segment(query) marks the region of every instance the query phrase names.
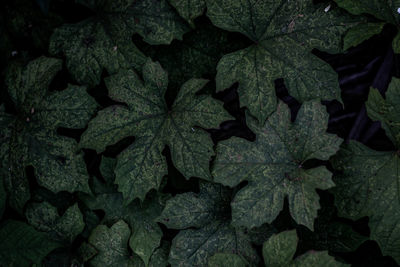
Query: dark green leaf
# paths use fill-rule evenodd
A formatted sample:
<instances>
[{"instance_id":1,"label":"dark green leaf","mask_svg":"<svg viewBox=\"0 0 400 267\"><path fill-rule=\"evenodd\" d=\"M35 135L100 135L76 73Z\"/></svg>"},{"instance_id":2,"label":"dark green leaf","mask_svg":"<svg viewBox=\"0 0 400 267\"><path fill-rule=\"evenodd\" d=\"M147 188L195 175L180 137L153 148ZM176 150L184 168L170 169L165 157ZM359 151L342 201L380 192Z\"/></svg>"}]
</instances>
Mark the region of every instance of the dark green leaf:
<instances>
[{"instance_id":1,"label":"dark green leaf","mask_svg":"<svg viewBox=\"0 0 400 267\"><path fill-rule=\"evenodd\" d=\"M251 142L235 137L219 143L217 147L217 155L212 172L216 182L233 187L246 180L250 183L237 193L232 203L232 212L233 224L239 226L245 226L249 228L272 222L283 208L284 198L288 196L290 212L295 221L306 226L311 229L319 207L319 198L315 189L327 189L334 186L331 177L331 173L323 166L305 170L302 165L306 160L313 159L327 160L338 150L342 140L334 135L326 132L328 121L328 115L324 107L317 101L303 103L296 120L292 125L290 118L290 112L288 107L281 102L276 112L271 115L265 123L263 127L259 127L257 123L247 115L247 123L257 137L256 142Z\"/></svg>"},{"instance_id":2,"label":"dark green leaf","mask_svg":"<svg viewBox=\"0 0 400 267\"><path fill-rule=\"evenodd\" d=\"M169 0L169 2L178 12L190 25L194 26L194 22L193 24L194 19L202 15L206 7L206 5L205 0Z\"/></svg>"},{"instance_id":3,"label":"dark green leaf","mask_svg":"<svg viewBox=\"0 0 400 267\"><path fill-rule=\"evenodd\" d=\"M208 265L210 267L244 267L248 266L248 265L247 261L238 255L236 254L222 253L218 253L209 258Z\"/></svg>"},{"instance_id":4,"label":"dark green leaf","mask_svg":"<svg viewBox=\"0 0 400 267\"><path fill-rule=\"evenodd\" d=\"M43 258L52 250L60 246L60 244L50 240L45 233L38 232L32 227L22 222L10 220L8 220L1 225L0 230L0 261L3 266L16 266L20 267L31 266L35 263L40 264Z\"/></svg>"},{"instance_id":5,"label":"dark green leaf","mask_svg":"<svg viewBox=\"0 0 400 267\"><path fill-rule=\"evenodd\" d=\"M315 48L331 52L336 52L340 50L341 42L341 35L347 30L350 20L345 16L341 15L337 8L331 8L330 12L325 12L326 4L313 5L313 0L293 1L262 1L250 0L246 1L220 0L207 0L207 15L215 25L226 30L242 33L255 43L250 47L224 56L220 61L217 68L218 72L216 79L217 91L224 90L236 82L240 82L238 91L242 107L246 106L262 124L268 115L275 111L277 100L275 94L274 81L279 78L283 78L290 94L301 102L318 98L326 100L341 99L337 75L329 65L311 53L311 49Z\"/></svg>"},{"instance_id":6,"label":"dark green leaf","mask_svg":"<svg viewBox=\"0 0 400 267\"><path fill-rule=\"evenodd\" d=\"M123 71L106 79L106 84L113 99L126 103L127 107L120 105L115 105L102 110L89 124L87 131L82 136L80 146L103 151L107 145L111 145L128 136L135 136L135 142L119 155L115 171L118 188L122 192L127 203L136 198L144 199L147 192L160 186L162 177L168 172L165 157L161 154L166 144L171 148L172 161L177 169L188 179L193 176L211 179L209 168L210 157L214 154L212 141L208 133L196 126L203 128L217 128L220 123L231 118L223 108L221 104L208 95L195 95L208 81L200 79L192 79L185 83L181 88L171 110L168 110L165 103L164 96L168 81L167 74L159 64L149 61L144 65L143 74L144 82L132 71Z\"/></svg>"}]
</instances>

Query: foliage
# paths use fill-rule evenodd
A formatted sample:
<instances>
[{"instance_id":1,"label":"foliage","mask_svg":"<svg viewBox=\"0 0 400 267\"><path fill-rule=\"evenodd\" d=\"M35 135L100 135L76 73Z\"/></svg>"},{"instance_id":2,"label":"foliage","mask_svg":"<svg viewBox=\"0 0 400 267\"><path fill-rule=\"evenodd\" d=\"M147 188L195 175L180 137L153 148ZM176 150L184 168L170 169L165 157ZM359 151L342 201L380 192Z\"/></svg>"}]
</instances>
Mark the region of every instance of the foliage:
<instances>
[{"instance_id":1,"label":"foliage","mask_svg":"<svg viewBox=\"0 0 400 267\"><path fill-rule=\"evenodd\" d=\"M35 0L20 0L6 4L0 20L1 85L0 122L0 266L142 266L146 267L187 266L344 266L355 262L351 257L369 241L377 245L377 250L393 263L400 263L400 80L394 77L387 91L371 88L365 105L367 113L394 149L387 151L378 151L366 142L348 141L332 132L331 104L343 105L337 72L321 56L345 51L382 31L386 24L400 25L396 1L331 1L209 0ZM291 101L277 93L275 86L282 81ZM398 34L392 42L396 53L400 49ZM372 14L377 20L358 16Z\"/></svg>"}]
</instances>

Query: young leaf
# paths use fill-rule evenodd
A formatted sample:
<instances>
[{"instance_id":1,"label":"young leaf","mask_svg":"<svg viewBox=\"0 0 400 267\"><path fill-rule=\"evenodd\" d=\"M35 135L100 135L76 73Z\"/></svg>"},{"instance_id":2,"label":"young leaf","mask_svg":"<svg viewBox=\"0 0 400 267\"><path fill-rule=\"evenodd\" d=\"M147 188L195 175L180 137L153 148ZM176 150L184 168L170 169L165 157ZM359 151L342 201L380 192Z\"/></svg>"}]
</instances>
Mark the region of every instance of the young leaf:
<instances>
[{"instance_id":1,"label":"young leaf","mask_svg":"<svg viewBox=\"0 0 400 267\"><path fill-rule=\"evenodd\" d=\"M154 63L148 60L144 66L143 71L144 82L132 71L123 71L106 79L106 84L113 99L124 103L128 106L115 105L102 110L89 124L87 131L81 137L81 147L96 149L99 152L104 150L107 145L111 145L128 136L135 136L135 142L119 155L117 165L115 170L118 187L127 203L136 198L144 199L147 192L154 188L158 190L162 178L167 172L167 166L164 157L161 153L166 144L171 148L172 161L177 169L187 178L194 176L210 179L209 166L210 157L214 154L212 141L208 134L202 128L217 128L220 123L231 118L218 101L206 95L195 95L206 84L207 80L197 79L188 80L181 88L171 110L168 110L165 103L164 96L168 81L167 74L158 63Z\"/></svg>"},{"instance_id":2,"label":"young leaf","mask_svg":"<svg viewBox=\"0 0 400 267\"><path fill-rule=\"evenodd\" d=\"M134 261L130 257L128 249L128 242L131 232L128 225L124 221L120 220L113 225L109 228L104 225L100 225L95 228L92 232L89 238L89 243L95 247L98 252L96 256L90 261L90 266L97 267L107 266L112 267L118 267L122 266L127 267L135 267Z\"/></svg>"},{"instance_id":3,"label":"young leaf","mask_svg":"<svg viewBox=\"0 0 400 267\"><path fill-rule=\"evenodd\" d=\"M218 91L228 88L235 82L239 82L238 92L242 105L247 107L252 115L256 116L260 123L264 122L267 116L276 110L276 101L274 81L279 78L284 78L290 94L301 102L318 98L326 100L341 99L337 75L329 65L311 53L311 49L315 48L331 52L340 51L341 36L347 29L349 20L344 16L339 16L339 10L334 8L328 12L324 11L326 4L314 5L312 0L290 1L259 1L207 0L207 14L215 26L231 31L242 33L255 43L250 47L224 56L219 63L217 69L216 83Z\"/></svg>"},{"instance_id":4,"label":"young leaf","mask_svg":"<svg viewBox=\"0 0 400 267\"><path fill-rule=\"evenodd\" d=\"M368 39L372 36L374 32L379 34L378 30L383 28L383 24L388 23L393 24L397 26L397 29L400 25L400 20L399 11L400 6L398 1L391 1L369 0L335 0L336 3L341 7L345 9L349 12L356 15L367 14L371 15L384 22L385 23L366 23L370 26L356 26L357 28L351 30L345 37L344 42L348 44L357 45L364 41ZM393 41L393 48L396 53L400 53L400 42L398 42L400 35L400 31L396 36ZM371 31L365 31L366 27ZM355 31L359 31L359 33L355 35ZM345 45L345 49L349 47L349 45Z\"/></svg>"},{"instance_id":5,"label":"young leaf","mask_svg":"<svg viewBox=\"0 0 400 267\"><path fill-rule=\"evenodd\" d=\"M229 205L231 197L231 193L228 189L218 185L204 182L200 184L200 192L196 197L191 192L180 194L167 201L166 207L158 220L164 224L169 228L181 230L173 240L169 260L172 266L207 266L208 259L217 252L232 253L243 256L252 266L258 264L258 258L256 253L252 247L248 235L241 229L236 229L230 225L230 212Z\"/></svg>"},{"instance_id":6,"label":"young leaf","mask_svg":"<svg viewBox=\"0 0 400 267\"><path fill-rule=\"evenodd\" d=\"M144 56L132 42L131 37L135 33L142 35L145 41L151 44L169 44L174 38L181 39L188 28L165 0L158 1L150 0L132 1L117 1L113 0L99 1L79 0L78 2L93 10L97 15L77 24L67 24L55 30L50 43L50 53L55 54L63 53L67 58L67 66L72 75L78 82L91 85L99 84L103 68L112 75L122 68L124 69L133 68L139 71L146 60Z\"/></svg>"},{"instance_id":7,"label":"young leaf","mask_svg":"<svg viewBox=\"0 0 400 267\"><path fill-rule=\"evenodd\" d=\"M43 232L47 232L51 238L57 241L65 241L70 243L74 240L76 236L82 232L85 226L82 214L79 209L78 205L76 204L68 208L62 216L59 216L57 209L46 202L40 203L34 203L28 206L26 213L27 221L38 230Z\"/></svg>"},{"instance_id":8,"label":"young leaf","mask_svg":"<svg viewBox=\"0 0 400 267\"><path fill-rule=\"evenodd\" d=\"M0 111L0 115L2 126L1 133L2 143L0 156L2 157L2 173L7 173L4 177L7 191L9 195L10 205L19 211L21 211L25 203L30 197L29 187L24 167L31 165L35 168L35 175L39 184L54 192L65 191L72 192L76 191L89 192L87 171L83 159L83 154L78 152L77 143L71 138L58 135L56 131L58 127L75 128L84 128L97 107L94 100L88 95L83 87L69 85L67 89L61 91L49 92L47 88L55 75L61 68L61 60L41 57L29 63L25 68L18 65L10 69L6 78L9 93L15 105L17 112L16 116L12 116Z\"/></svg>"},{"instance_id":9,"label":"young leaf","mask_svg":"<svg viewBox=\"0 0 400 267\"><path fill-rule=\"evenodd\" d=\"M319 208L319 198L315 189L327 189L334 186L331 177L331 173L323 166L305 170L302 165L306 160L313 159L327 160L338 150L342 140L333 134L326 133L328 121L328 115L324 107L317 101L303 103L295 122L291 124L289 108L280 101L277 111L270 116L261 128L251 117L247 116L248 125L257 136L256 141L251 142L235 137L217 144L217 154L212 171L216 182L233 187L244 181L248 181L248 185L238 191L232 203L232 223L237 226L244 226L250 228L272 222L283 208L284 198L288 196L290 213L296 222L313 230L313 223Z\"/></svg>"},{"instance_id":10,"label":"young leaf","mask_svg":"<svg viewBox=\"0 0 400 267\"><path fill-rule=\"evenodd\" d=\"M280 233L273 236L263 244L263 254L265 266L278 267L290 266L309 267L315 266L315 267L323 265L332 267L337 266L347 266L341 263L334 260L334 258L328 255L327 251L320 252L310 251L294 259L293 258L296 251L297 243L298 239L297 238L296 232L297 231L293 230Z\"/></svg>"},{"instance_id":11,"label":"young leaf","mask_svg":"<svg viewBox=\"0 0 400 267\"><path fill-rule=\"evenodd\" d=\"M10 220L3 223L0 227L0 261L2 265L7 266L19 266L23 267L28 266L32 266L32 264L40 264L43 258L51 251L60 246L61 245L49 239L45 233L38 232L32 227L22 222Z\"/></svg>"}]
</instances>

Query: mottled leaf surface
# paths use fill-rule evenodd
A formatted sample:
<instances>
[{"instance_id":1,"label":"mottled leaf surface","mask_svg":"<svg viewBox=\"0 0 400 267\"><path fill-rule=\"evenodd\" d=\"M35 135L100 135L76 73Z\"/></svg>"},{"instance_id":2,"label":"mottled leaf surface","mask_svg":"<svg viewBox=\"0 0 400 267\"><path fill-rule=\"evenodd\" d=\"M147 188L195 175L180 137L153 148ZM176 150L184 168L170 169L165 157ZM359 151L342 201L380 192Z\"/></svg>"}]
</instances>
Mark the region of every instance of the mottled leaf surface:
<instances>
[{"instance_id":1,"label":"mottled leaf surface","mask_svg":"<svg viewBox=\"0 0 400 267\"><path fill-rule=\"evenodd\" d=\"M62 61L52 58L40 57L24 66L15 65L10 68L7 74L6 81L8 92L14 103L17 111L16 115L12 116L2 111L0 117L2 127L1 132L2 144L1 149L2 173L4 173L5 185L9 194L10 205L18 210L22 210L25 203L30 197L29 186L26 176L25 167L30 165L34 166L36 179L40 185L54 192L65 191L73 192L78 191L89 192L87 171L83 159L83 154L79 153L77 144L74 139L58 135L56 131L58 127L73 128L84 128L97 107L94 100L88 95L84 87L69 85L67 89L60 91L49 92L47 88L54 77L61 68Z\"/></svg>"},{"instance_id":2,"label":"mottled leaf surface","mask_svg":"<svg viewBox=\"0 0 400 267\"><path fill-rule=\"evenodd\" d=\"M112 267L135 267L134 261L130 257L128 246L128 241L130 237L131 232L128 225L124 221L120 220L110 227L110 228L105 225L100 225L95 228L92 232L89 238L89 243L95 247L98 252L96 256L89 262L90 266L97 267L109 266Z\"/></svg>"},{"instance_id":3,"label":"mottled leaf surface","mask_svg":"<svg viewBox=\"0 0 400 267\"><path fill-rule=\"evenodd\" d=\"M200 191L198 195L187 193L179 194L167 201L166 206L159 219L164 224L169 228L181 230L173 240L171 250L169 257L169 261L172 266L207 266L208 259L217 252L232 253L239 255L245 258L252 266L258 264L258 257L250 242L249 237L242 229L236 229L230 225L230 210L229 205L231 197L231 191L220 185L202 182L200 185ZM193 201L186 201L191 197Z\"/></svg>"},{"instance_id":4,"label":"mottled leaf surface","mask_svg":"<svg viewBox=\"0 0 400 267\"><path fill-rule=\"evenodd\" d=\"M326 100L341 99L337 75L329 65L311 53L311 49L315 48L331 52L336 52L340 50L341 36L348 28L349 20L336 8L332 8L328 13L324 11L326 4L313 5L313 1L309 0L293 1L242 0L238 1L228 0L207 0L207 15L215 25L226 30L242 33L255 43L249 47L224 56L220 61L217 68L216 85L218 90L223 90L229 87L235 82L239 82L238 92L241 104L249 109L252 115L257 117L260 123L263 123L268 115L275 111L277 101L275 93L274 81L279 78L283 78L290 94L301 102L317 98Z\"/></svg>"},{"instance_id":5,"label":"mottled leaf surface","mask_svg":"<svg viewBox=\"0 0 400 267\"><path fill-rule=\"evenodd\" d=\"M137 199L127 206L124 205L123 201L122 194L114 191L114 192L101 193L96 195L96 197L84 196L80 197L91 210L103 210L105 215L101 223L109 225L114 223L119 220L123 220L130 225L132 233L129 242L131 248L143 261L147 266L152 255L156 248L160 246L160 242L163 234L161 229L156 222L156 218L160 215L162 210L164 201L162 195L153 194L142 203Z\"/></svg>"},{"instance_id":6,"label":"mottled leaf surface","mask_svg":"<svg viewBox=\"0 0 400 267\"><path fill-rule=\"evenodd\" d=\"M35 230L33 227L22 222L11 220L9 220L2 223L0 227L0 261L3 266L18 266L25 267L32 266L32 264L40 264L43 258L54 249L61 245L49 239L46 234Z\"/></svg>"},{"instance_id":7,"label":"mottled leaf surface","mask_svg":"<svg viewBox=\"0 0 400 267\"><path fill-rule=\"evenodd\" d=\"M386 94L385 100L382 96L377 89L371 88L366 106L368 115L372 120L381 122L381 125L387 135L396 147L400 148L400 79L393 77Z\"/></svg>"},{"instance_id":8,"label":"mottled leaf surface","mask_svg":"<svg viewBox=\"0 0 400 267\"><path fill-rule=\"evenodd\" d=\"M335 195L335 200L340 216L352 219L357 219L365 216L369 216L369 226L371 230L370 238L377 241L384 255L390 255L398 262L400 262L400 187L399 189L400 179L399 173L400 167L400 160L398 152L383 152L375 151L355 141L341 149L338 155L333 158L333 166L342 172L334 180L337 186L332 191Z\"/></svg>"},{"instance_id":9,"label":"mottled leaf surface","mask_svg":"<svg viewBox=\"0 0 400 267\"><path fill-rule=\"evenodd\" d=\"M208 265L210 267L244 267L249 266L246 260L236 254L224 253L216 253L216 254L209 258Z\"/></svg>"},{"instance_id":10,"label":"mottled leaf surface","mask_svg":"<svg viewBox=\"0 0 400 267\"><path fill-rule=\"evenodd\" d=\"M169 0L169 2L178 12L190 25L194 26L194 19L202 15L206 7L206 5L205 0Z\"/></svg>"},{"instance_id":11,"label":"mottled leaf surface","mask_svg":"<svg viewBox=\"0 0 400 267\"><path fill-rule=\"evenodd\" d=\"M174 38L181 39L183 34L188 30L188 26L180 18L165 0L143 0L139 1L133 0L95 0L82 0L77 1L91 9L97 15L76 24L66 24L56 30L51 38L50 53L55 54L64 54L67 59L67 66L72 75L78 82L91 85L99 84L103 68L112 75L122 69L134 68L139 71L145 62L145 58L141 51L134 45L131 39L134 33L139 33L149 44L169 44Z\"/></svg>"},{"instance_id":12,"label":"mottled leaf surface","mask_svg":"<svg viewBox=\"0 0 400 267\"><path fill-rule=\"evenodd\" d=\"M202 129L207 128L218 128L220 123L231 118L219 102L207 95L195 95L208 81L201 79L192 79L185 83L181 88L171 109L167 108L164 98L165 91L168 83L167 73L159 65L148 60L143 69L143 81L132 71L123 71L106 79L106 83L110 95L114 100L126 103L126 106L118 105L111 106L101 111L89 124L87 131L82 135L81 142L82 147L95 149L99 152L104 150L107 145L111 145L128 136L135 136L134 143L118 155L117 165L115 170L118 187L127 203L136 198L144 199L147 192L152 189L158 189L162 178L167 172L166 158L161 154L166 144L171 150L172 162L177 169L188 179L193 176L210 179L209 164L210 159L214 154L212 141L208 133Z\"/></svg>"},{"instance_id":13,"label":"mottled leaf surface","mask_svg":"<svg viewBox=\"0 0 400 267\"><path fill-rule=\"evenodd\" d=\"M364 41L381 32L385 24L386 23L361 23L351 28L346 34L344 38L344 50L348 50L349 48L354 47L358 45Z\"/></svg>"},{"instance_id":14,"label":"mottled leaf surface","mask_svg":"<svg viewBox=\"0 0 400 267\"><path fill-rule=\"evenodd\" d=\"M341 7L345 9L349 12L356 15L371 15L378 19L383 21L386 23L395 24L398 28L400 25L400 17L398 11L400 7L400 2L395 0L393 1L389 0L385 1L377 0L335 0L336 3ZM378 31L378 27L383 27L376 23L374 27L373 25L368 23L367 25L363 26L360 25L346 34L345 39L345 43L352 39L353 45L356 45L371 37L374 31ZM398 33L392 42L395 53L400 53L400 45L399 43L400 33ZM356 35L355 31L359 31Z\"/></svg>"},{"instance_id":15,"label":"mottled leaf surface","mask_svg":"<svg viewBox=\"0 0 400 267\"><path fill-rule=\"evenodd\" d=\"M83 216L79 209L78 205L76 204L68 208L61 217L58 213L57 208L46 202L40 203L33 203L29 205L26 211L26 216L29 224L33 226L38 230L42 232L47 232L51 238L57 241L63 241L72 242L78 234L82 232L85 226L85 224L83 220Z\"/></svg>"},{"instance_id":16,"label":"mottled leaf surface","mask_svg":"<svg viewBox=\"0 0 400 267\"><path fill-rule=\"evenodd\" d=\"M302 165L306 160L313 159L327 160L338 150L342 140L333 134L326 133L328 121L328 115L324 107L317 101L304 103L299 111L295 122L291 124L289 108L281 102L278 107L276 112L271 115L262 127L258 126L257 122L247 115L247 124L256 135L256 142L251 142L235 137L217 144L217 154L212 171L215 181L233 187L244 181L248 181L248 185L239 190L232 202L232 216L233 224L237 226L245 226L249 228L272 222L283 208L284 198L288 196L290 213L296 222L312 229L319 207L319 197L315 189L327 189L334 186L331 177L331 173L323 166L305 170Z\"/></svg>"},{"instance_id":17,"label":"mottled leaf surface","mask_svg":"<svg viewBox=\"0 0 400 267\"><path fill-rule=\"evenodd\" d=\"M266 266L276 267L293 266L302 266L306 267L311 266L346 266L346 265L336 261L334 258L328 255L327 251L318 252L314 251L310 251L294 259L293 258L296 251L297 244L298 240L295 229L291 231L286 231L275 235L265 242L262 249L265 265Z\"/></svg>"}]
</instances>

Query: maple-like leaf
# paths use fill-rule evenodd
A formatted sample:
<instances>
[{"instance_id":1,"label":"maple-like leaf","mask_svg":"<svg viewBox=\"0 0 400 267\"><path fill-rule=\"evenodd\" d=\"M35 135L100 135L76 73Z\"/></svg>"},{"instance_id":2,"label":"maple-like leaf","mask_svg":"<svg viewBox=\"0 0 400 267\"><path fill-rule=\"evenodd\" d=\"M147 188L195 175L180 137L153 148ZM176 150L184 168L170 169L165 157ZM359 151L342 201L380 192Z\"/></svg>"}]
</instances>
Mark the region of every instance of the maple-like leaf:
<instances>
[{"instance_id":1,"label":"maple-like leaf","mask_svg":"<svg viewBox=\"0 0 400 267\"><path fill-rule=\"evenodd\" d=\"M325 12L326 4L314 5L312 0L287 1L247 0L207 0L207 15L216 26L229 31L242 33L252 41L253 45L247 48L224 56L220 61L217 68L216 85L218 91L226 89L236 82L239 82L238 92L242 105L247 107L262 125L268 115L275 111L277 100L275 93L274 81L279 78L283 78L290 94L301 102L318 98L326 100L341 99L337 75L335 71L326 63L310 52L315 48L330 52L339 52L341 45L341 35L348 29L350 20L337 9L332 7L329 11Z\"/></svg>"},{"instance_id":2,"label":"maple-like leaf","mask_svg":"<svg viewBox=\"0 0 400 267\"><path fill-rule=\"evenodd\" d=\"M313 230L313 223L319 208L319 198L315 189L327 189L334 186L331 177L331 173L323 166L307 169L303 168L303 164L310 159L328 160L338 150L342 140L333 134L326 133L328 122L328 115L324 107L317 101L304 103L299 111L295 122L291 124L289 108L281 102L278 106L277 111L268 118L264 125L260 127L255 120L247 116L248 127L257 135L254 143L235 137L217 144L217 154L212 171L216 182L233 187L244 181L248 181L248 185L238 191L232 203L232 216L233 224L239 226L245 226L249 228L272 222L283 208L284 198L288 196L290 213L296 222Z\"/></svg>"},{"instance_id":3,"label":"maple-like leaf","mask_svg":"<svg viewBox=\"0 0 400 267\"><path fill-rule=\"evenodd\" d=\"M371 230L370 238L377 241L384 255L390 255L400 264L400 159L400 84L399 79L394 78L387 91L385 100L376 89L371 89L367 103L366 103L368 114L373 120L379 120L388 137L392 140L398 151L375 151L360 143L353 141L342 148L337 156L332 159L333 166L342 172L334 178L337 187L332 190L335 195L335 200L340 216L352 219L358 219L365 216L369 216L369 226Z\"/></svg>"},{"instance_id":4,"label":"maple-like leaf","mask_svg":"<svg viewBox=\"0 0 400 267\"><path fill-rule=\"evenodd\" d=\"M176 168L188 179L193 176L210 179L209 164L210 158L214 154L212 140L203 128L217 128L222 122L231 118L218 101L207 95L199 95L195 94L208 82L203 79L191 79L182 86L171 109L167 109L164 96L168 81L167 74L158 63L154 63L148 60L143 69L143 81L132 70L123 71L106 79L106 84L111 98L127 105L114 105L100 111L97 116L89 124L87 131L81 137L81 147L96 149L99 153L107 147L128 136L135 136L135 142L119 154L116 169L116 182L127 203L136 198L144 199L147 192L154 188L158 190L162 178L167 172L167 164L162 152L166 144L171 148L172 161Z\"/></svg>"},{"instance_id":5,"label":"maple-like leaf","mask_svg":"<svg viewBox=\"0 0 400 267\"><path fill-rule=\"evenodd\" d=\"M335 261L335 259L329 255L327 251L315 252L317 251L310 251L294 259L293 258L295 254L297 246L298 239L295 230L278 233L274 235L268 240L264 243L262 252L264 258L265 266L278 267L290 266L309 267L317 267L322 265L331 267L348 266L348 265Z\"/></svg>"},{"instance_id":6,"label":"maple-like leaf","mask_svg":"<svg viewBox=\"0 0 400 267\"><path fill-rule=\"evenodd\" d=\"M380 0L334 0L341 7L345 9L349 12L356 15L371 15L383 22L365 22L360 24L349 30L344 39L344 48L346 49L359 44L373 36L381 32L385 24L392 24L399 28L400 26L400 13L399 15L400 4L398 1ZM400 53L400 33L397 33L392 42L392 45L395 53Z\"/></svg>"},{"instance_id":7,"label":"maple-like leaf","mask_svg":"<svg viewBox=\"0 0 400 267\"><path fill-rule=\"evenodd\" d=\"M236 229L230 225L230 210L229 206L232 194L229 189L217 184L213 184L205 182L201 182L200 187L200 192L197 194L190 192L176 195L175 197L167 201L166 206L158 220L171 229L179 229L181 230L173 240L171 250L169 257L169 261L172 266L206 266L210 257L217 253L233 253L241 256L249 262L251 267L257 264L259 260L255 251L251 245L249 236L245 233L244 229Z\"/></svg>"},{"instance_id":8,"label":"maple-like leaf","mask_svg":"<svg viewBox=\"0 0 400 267\"><path fill-rule=\"evenodd\" d=\"M17 114L11 115L0 110L0 121L2 125L0 132L1 143L0 145L1 167L11 206L20 211L30 197L29 186L24 167L33 165L36 178L40 185L54 192L64 191L73 192L78 191L89 192L88 181L88 176L82 153L78 152L78 145L74 139L57 134L57 129L61 127L70 128L84 128L97 107L96 103L86 92L84 87L69 85L66 90L50 92L47 88L54 77L61 68L61 60L51 58L41 57L23 67L18 65L11 68L6 78L6 83L8 87L8 92L14 103Z\"/></svg>"},{"instance_id":9,"label":"maple-like leaf","mask_svg":"<svg viewBox=\"0 0 400 267\"><path fill-rule=\"evenodd\" d=\"M110 74L116 73L120 69L134 68L140 70L146 59L142 53L133 43L131 38L134 33L139 33L149 44L169 44L174 38L181 39L183 34L187 31L188 27L166 0L85 0L78 0L79 3L91 9L97 15L75 24L66 24L55 30L50 43L50 54L64 54L67 59L67 67L77 81L84 84L95 85L101 82L101 74L104 69Z\"/></svg>"}]
</instances>

